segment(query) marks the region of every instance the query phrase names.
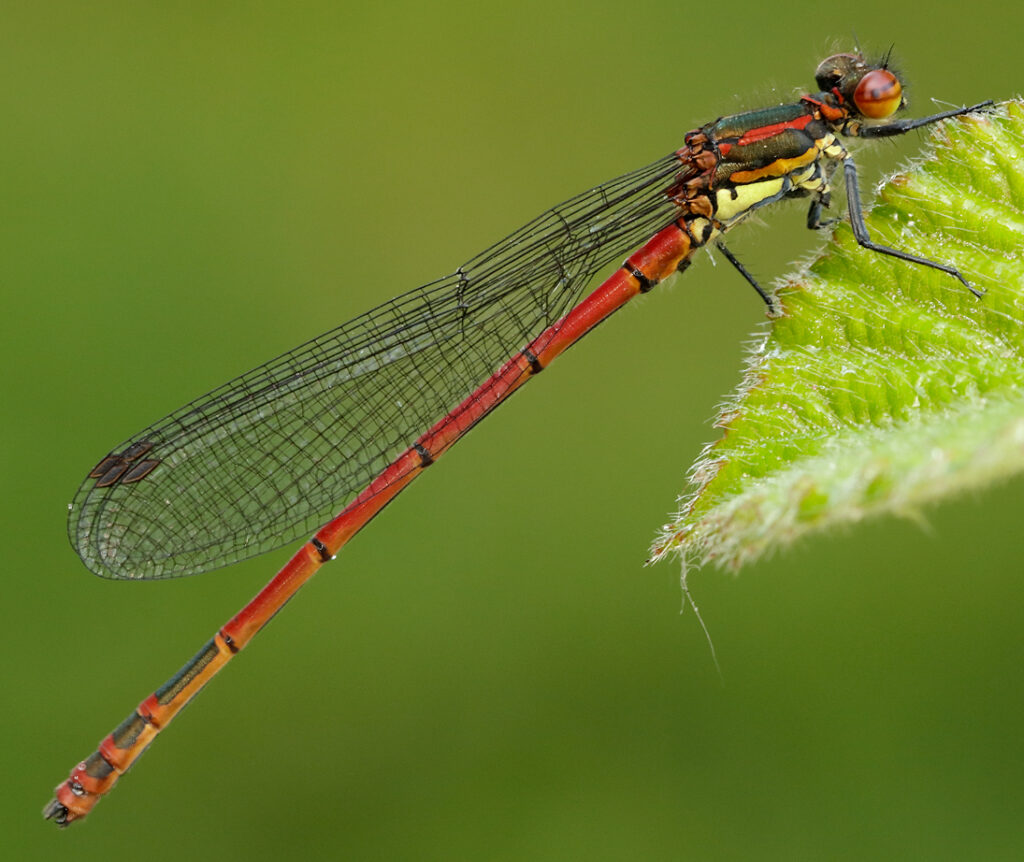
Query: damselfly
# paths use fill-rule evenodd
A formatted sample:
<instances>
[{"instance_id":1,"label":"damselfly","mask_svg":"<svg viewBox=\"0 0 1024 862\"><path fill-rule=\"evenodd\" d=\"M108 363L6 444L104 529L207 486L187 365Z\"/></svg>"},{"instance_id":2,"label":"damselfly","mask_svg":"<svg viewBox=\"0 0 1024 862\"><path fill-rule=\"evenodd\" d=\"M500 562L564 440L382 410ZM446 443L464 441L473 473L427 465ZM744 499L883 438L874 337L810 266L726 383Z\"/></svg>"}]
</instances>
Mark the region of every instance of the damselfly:
<instances>
[{"instance_id":1,"label":"damselfly","mask_svg":"<svg viewBox=\"0 0 1024 862\"><path fill-rule=\"evenodd\" d=\"M911 120L891 120L904 103L901 82L884 61L870 64L859 55L837 54L819 64L816 92L782 105L721 118L688 134L677 152L581 194L548 211L439 281L417 288L261 366L181 408L115 448L91 470L71 504L69 539L92 572L114 579L156 579L196 573L246 559L316 531L279 573L174 676L147 699L61 782L43 814L63 826L86 815L186 703L246 644L307 580L396 495L519 387L627 301L688 266L698 249L713 243L772 308L774 302L723 243L722 234L762 207L788 197L809 197L808 228L823 227L833 171L842 164L850 218L858 244L870 250L948 273L977 295L956 267L872 242L862 215L855 164L840 137L876 138L897 135L986 106L991 102ZM633 250L619 269L586 297L582 293L596 271Z\"/></svg>"}]
</instances>

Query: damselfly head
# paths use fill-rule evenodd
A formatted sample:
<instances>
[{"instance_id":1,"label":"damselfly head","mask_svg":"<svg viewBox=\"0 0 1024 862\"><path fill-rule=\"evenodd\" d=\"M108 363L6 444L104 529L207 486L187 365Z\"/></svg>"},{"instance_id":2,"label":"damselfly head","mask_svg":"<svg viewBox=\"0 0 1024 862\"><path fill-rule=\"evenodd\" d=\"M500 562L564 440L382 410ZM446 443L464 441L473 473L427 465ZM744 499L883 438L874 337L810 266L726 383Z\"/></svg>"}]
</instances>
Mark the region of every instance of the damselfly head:
<instances>
[{"instance_id":1,"label":"damselfly head","mask_svg":"<svg viewBox=\"0 0 1024 862\"><path fill-rule=\"evenodd\" d=\"M824 92L832 93L862 116L869 119L884 119L891 116L904 104L902 85L898 77L888 67L888 56L881 64L871 64L859 55L844 53L834 55L823 61L816 70L815 77L819 88Z\"/></svg>"}]
</instances>

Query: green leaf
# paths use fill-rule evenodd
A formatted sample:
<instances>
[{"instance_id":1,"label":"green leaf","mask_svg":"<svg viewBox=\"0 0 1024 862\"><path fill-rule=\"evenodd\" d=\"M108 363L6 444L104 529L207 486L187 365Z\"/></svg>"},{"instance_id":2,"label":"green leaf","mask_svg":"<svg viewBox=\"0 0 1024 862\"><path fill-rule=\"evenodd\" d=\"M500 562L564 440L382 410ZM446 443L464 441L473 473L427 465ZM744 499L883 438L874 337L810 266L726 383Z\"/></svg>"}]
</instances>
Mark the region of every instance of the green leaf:
<instances>
[{"instance_id":1,"label":"green leaf","mask_svg":"<svg viewBox=\"0 0 1024 862\"><path fill-rule=\"evenodd\" d=\"M929 152L920 163L886 183L867 221L873 240L929 258L954 263L985 295L980 301L950 275L858 248L847 223L838 228L823 255L779 291L782 313L750 354L743 381L716 421L724 438L708 446L691 470L691 487L674 522L665 526L653 549L654 560L674 552L690 562L734 568L812 531L882 513L916 515L924 504L985 486L1024 469L1024 105L1016 101L991 112L946 123L932 136Z\"/></svg>"}]
</instances>

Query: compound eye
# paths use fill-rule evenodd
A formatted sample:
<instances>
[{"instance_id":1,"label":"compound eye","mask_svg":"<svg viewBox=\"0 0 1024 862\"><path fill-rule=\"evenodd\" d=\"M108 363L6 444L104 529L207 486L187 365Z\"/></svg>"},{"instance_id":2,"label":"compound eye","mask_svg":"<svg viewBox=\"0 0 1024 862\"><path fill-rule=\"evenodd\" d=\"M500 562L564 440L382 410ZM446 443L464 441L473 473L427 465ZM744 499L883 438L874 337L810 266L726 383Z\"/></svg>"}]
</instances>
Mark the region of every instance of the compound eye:
<instances>
[{"instance_id":1,"label":"compound eye","mask_svg":"<svg viewBox=\"0 0 1024 862\"><path fill-rule=\"evenodd\" d=\"M882 69L877 69L867 73L858 83L853 96L854 103L858 111L865 117L871 119L881 119L889 117L897 111L902 103L902 87L898 79L892 72Z\"/></svg>"},{"instance_id":2,"label":"compound eye","mask_svg":"<svg viewBox=\"0 0 1024 862\"><path fill-rule=\"evenodd\" d=\"M815 79L820 90L825 91L830 91L839 84L845 76L852 73L861 61L858 56L850 54L837 54L826 59L820 63L815 73Z\"/></svg>"}]
</instances>

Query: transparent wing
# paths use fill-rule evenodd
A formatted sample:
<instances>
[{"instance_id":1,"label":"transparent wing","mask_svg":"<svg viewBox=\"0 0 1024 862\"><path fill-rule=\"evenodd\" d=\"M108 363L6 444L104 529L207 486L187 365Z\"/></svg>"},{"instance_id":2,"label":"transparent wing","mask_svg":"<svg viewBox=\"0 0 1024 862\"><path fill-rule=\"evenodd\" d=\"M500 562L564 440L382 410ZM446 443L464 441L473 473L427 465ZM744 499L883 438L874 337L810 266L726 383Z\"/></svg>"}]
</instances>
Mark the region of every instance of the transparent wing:
<instances>
[{"instance_id":1,"label":"transparent wing","mask_svg":"<svg viewBox=\"0 0 1024 862\"><path fill-rule=\"evenodd\" d=\"M69 522L70 540L89 569L105 577L151 579L198 573L254 556L309 535L366 487L389 463L472 392L506 360L574 306L597 270L621 257L675 217L675 208L663 192L681 168L673 155L595 188L551 209L461 267L452 275L404 294L239 377L188 404L123 443L93 469L74 497Z\"/></svg>"}]
</instances>

